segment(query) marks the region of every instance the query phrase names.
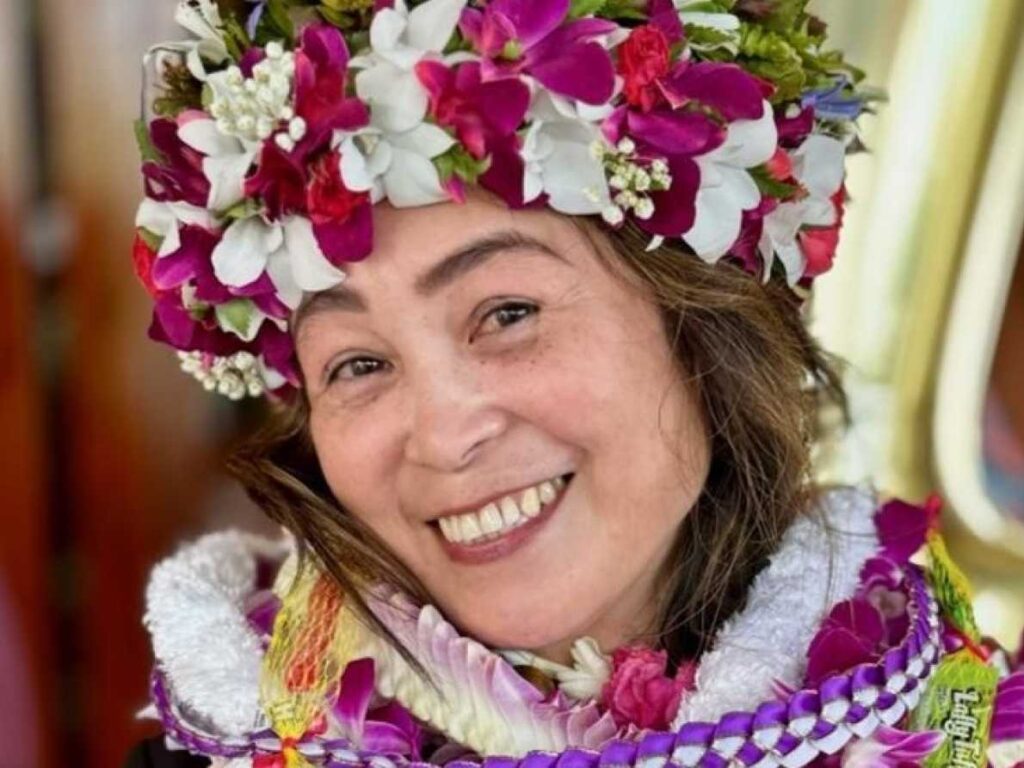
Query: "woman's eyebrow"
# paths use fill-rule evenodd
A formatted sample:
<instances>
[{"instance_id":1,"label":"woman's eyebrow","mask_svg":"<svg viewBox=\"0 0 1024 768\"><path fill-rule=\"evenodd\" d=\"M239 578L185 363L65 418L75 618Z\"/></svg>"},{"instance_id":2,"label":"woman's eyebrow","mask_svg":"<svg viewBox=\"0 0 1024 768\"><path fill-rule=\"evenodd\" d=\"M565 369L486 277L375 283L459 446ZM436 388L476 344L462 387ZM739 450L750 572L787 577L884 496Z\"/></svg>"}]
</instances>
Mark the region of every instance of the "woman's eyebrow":
<instances>
[{"instance_id":1,"label":"woman's eyebrow","mask_svg":"<svg viewBox=\"0 0 1024 768\"><path fill-rule=\"evenodd\" d=\"M421 295L430 296L486 262L493 256L511 251L532 251L568 263L564 257L536 238L515 230L503 230L471 241L449 254L418 277L415 283L415 290ZM298 307L293 316L291 324L293 332L297 332L304 320L320 311L367 312L367 303L360 293L342 283L328 290L314 294Z\"/></svg>"},{"instance_id":2,"label":"woman's eyebrow","mask_svg":"<svg viewBox=\"0 0 1024 768\"><path fill-rule=\"evenodd\" d=\"M502 252L529 250L554 258L564 263L568 263L564 257L536 238L516 230L502 230L474 240L462 246L425 271L415 282L416 292L424 296L429 296L449 285L469 272L481 266L494 256Z\"/></svg>"}]
</instances>

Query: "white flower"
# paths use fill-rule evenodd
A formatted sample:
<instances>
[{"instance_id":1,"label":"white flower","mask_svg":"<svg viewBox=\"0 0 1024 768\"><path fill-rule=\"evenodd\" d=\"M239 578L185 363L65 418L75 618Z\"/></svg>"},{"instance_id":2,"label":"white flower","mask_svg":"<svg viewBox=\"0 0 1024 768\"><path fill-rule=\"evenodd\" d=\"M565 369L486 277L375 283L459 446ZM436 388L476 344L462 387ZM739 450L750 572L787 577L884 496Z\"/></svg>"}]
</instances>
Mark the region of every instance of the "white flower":
<instances>
[{"instance_id":1,"label":"white flower","mask_svg":"<svg viewBox=\"0 0 1024 768\"><path fill-rule=\"evenodd\" d=\"M585 119L571 101L538 90L527 117L530 124L520 153L525 163L524 186L524 201L529 202L546 192L549 197L549 205L557 211L572 215L598 214L613 208L601 156L593 151L594 142L603 143L604 139L596 122ZM588 116L599 120L605 109L587 112Z\"/></svg>"},{"instance_id":2,"label":"white flower","mask_svg":"<svg viewBox=\"0 0 1024 768\"><path fill-rule=\"evenodd\" d=\"M228 59L229 55L224 39L224 29L218 6L214 0L180 0L175 15L176 22L200 39L187 43L187 66L194 77L201 81L205 81L207 77L203 59L219 65Z\"/></svg>"},{"instance_id":3,"label":"white flower","mask_svg":"<svg viewBox=\"0 0 1024 768\"><path fill-rule=\"evenodd\" d=\"M837 213L831 198L841 188L844 178L845 149L842 142L830 137L813 134L791 155L794 176L809 194L801 200L781 204L765 218L759 248L765 263L765 277L769 275L773 260L777 256L785 268L788 282L794 286L803 275L806 265L806 258L797 240L798 233L806 226L821 227L833 226Z\"/></svg>"},{"instance_id":4,"label":"white flower","mask_svg":"<svg viewBox=\"0 0 1024 768\"><path fill-rule=\"evenodd\" d=\"M202 118L188 121L178 129L178 136L182 142L203 154L203 174L211 184L207 203L210 210L225 211L244 198L245 177L255 160L259 150L259 144L228 135L221 131L214 120Z\"/></svg>"},{"instance_id":5,"label":"white flower","mask_svg":"<svg viewBox=\"0 0 1024 768\"><path fill-rule=\"evenodd\" d=\"M266 270L277 289L278 296L290 309L296 309L301 300L303 291L313 292L326 290L342 282L346 275L327 260L319 246L309 219L302 216L290 216L275 222L269 222L258 216L235 221L228 228L213 252L212 259L215 275L222 284L233 287L240 287L253 282Z\"/></svg>"},{"instance_id":6,"label":"white flower","mask_svg":"<svg viewBox=\"0 0 1024 768\"><path fill-rule=\"evenodd\" d=\"M385 198L396 207L414 207L447 200L448 196L441 184L433 159L447 151L455 144L454 139L438 126L421 122L410 130L398 133L388 132L373 124L356 132L335 132L334 142L341 155L340 171L346 187L354 191L370 191L373 203Z\"/></svg>"},{"instance_id":7,"label":"white flower","mask_svg":"<svg viewBox=\"0 0 1024 768\"><path fill-rule=\"evenodd\" d=\"M696 199L696 212L694 224L682 237L697 255L709 262L715 262L725 254L738 238L741 229L742 213L757 206L761 198L760 191L747 169L767 162L774 154L777 144L777 134L772 108L765 102L763 116L755 120L741 120L729 124L725 143L710 152L695 158L701 173L700 187Z\"/></svg>"},{"instance_id":8,"label":"white flower","mask_svg":"<svg viewBox=\"0 0 1024 768\"><path fill-rule=\"evenodd\" d=\"M144 229L161 238L162 242L157 254L158 257L164 257L178 251L181 246L179 230L181 225L193 225L212 229L216 226L213 217L208 210L183 202L160 202L147 198L142 201L137 211L135 222L135 227Z\"/></svg>"},{"instance_id":9,"label":"white flower","mask_svg":"<svg viewBox=\"0 0 1024 768\"><path fill-rule=\"evenodd\" d=\"M370 52L352 59L349 66L361 70L355 77L357 95L370 106L375 126L388 133L405 133L423 122L428 106L428 95L414 72L415 65L427 55L439 57L452 36L467 0L429 0L409 11L404 0L396 0L393 8L385 8L375 13L370 30ZM467 55L448 57L448 61L465 60Z\"/></svg>"}]
</instances>

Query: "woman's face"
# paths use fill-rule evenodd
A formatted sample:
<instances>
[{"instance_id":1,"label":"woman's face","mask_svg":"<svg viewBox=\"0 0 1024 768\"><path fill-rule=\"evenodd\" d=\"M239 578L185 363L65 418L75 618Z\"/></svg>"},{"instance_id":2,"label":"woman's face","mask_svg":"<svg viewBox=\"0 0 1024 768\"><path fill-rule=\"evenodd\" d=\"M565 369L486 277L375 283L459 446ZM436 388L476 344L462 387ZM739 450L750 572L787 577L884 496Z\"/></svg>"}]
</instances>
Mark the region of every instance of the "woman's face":
<instances>
[{"instance_id":1,"label":"woman's face","mask_svg":"<svg viewBox=\"0 0 1024 768\"><path fill-rule=\"evenodd\" d=\"M399 210L377 205L375 251L365 262L348 265L345 284L311 298L295 317L296 344L311 407L311 434L325 477L340 503L370 527L424 584L443 611L465 631L490 645L531 649L564 661L573 638L588 634L610 649L648 628L657 595L657 578L680 522L697 498L708 471L708 439L696 396L675 364L655 305L610 272L572 221L551 212L514 212L484 197L473 197L468 203Z\"/></svg>"}]
</instances>

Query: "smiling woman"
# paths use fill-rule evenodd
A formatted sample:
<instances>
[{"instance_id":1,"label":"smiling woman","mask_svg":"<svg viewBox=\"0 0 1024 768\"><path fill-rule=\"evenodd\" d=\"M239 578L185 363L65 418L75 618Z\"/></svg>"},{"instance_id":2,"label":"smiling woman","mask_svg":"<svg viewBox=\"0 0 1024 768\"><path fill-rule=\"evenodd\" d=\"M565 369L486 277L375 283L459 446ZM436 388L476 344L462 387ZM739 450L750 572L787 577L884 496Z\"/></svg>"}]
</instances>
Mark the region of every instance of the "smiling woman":
<instances>
[{"instance_id":1,"label":"smiling woman","mask_svg":"<svg viewBox=\"0 0 1024 768\"><path fill-rule=\"evenodd\" d=\"M661 766L908 765L996 745L1000 768L1023 746L1024 674L998 679L936 525L936 505L882 504L867 490L820 488L811 479L811 448L824 408L846 412L840 378L803 323L802 303L815 277L830 269L845 203L843 164L867 98L839 54L824 52L824 28L796 2L573 3L524 0L259 4L252 16L228 1L183 0L178 16L201 41L154 49L160 116L141 128L148 196L140 209L136 268L156 301L152 336L176 347L189 374L228 397L271 395L266 424L233 457L229 466L261 508L288 532L281 542L220 533L184 548L153 572L147 617L157 659L152 696L170 746L234 768L444 765L454 768L657 768ZM934 676L939 692L970 682L970 716L986 727L943 743L948 699L921 693ZM931 560L927 572L910 560L923 547Z\"/></svg>"},{"instance_id":2,"label":"smiling woman","mask_svg":"<svg viewBox=\"0 0 1024 768\"><path fill-rule=\"evenodd\" d=\"M296 346L307 393L284 420L236 457L233 467L268 510L305 539L353 587L371 559L376 576L436 602L462 629L494 646L533 649L550 660L567 662L574 639L589 635L609 649L643 638L693 654L704 648L794 516L812 504L805 487L815 394L842 399L834 375L801 324L797 304L735 270L710 267L690 258L650 258L636 233L609 236L547 211L513 211L481 194L464 203L409 210L379 207L380 234L372 259L351 266L345 284L310 298L294 315ZM309 506L295 505L294 486L268 465L306 483ZM695 567L666 595L685 551ZM708 510L681 529L695 505Z\"/></svg>"}]
</instances>

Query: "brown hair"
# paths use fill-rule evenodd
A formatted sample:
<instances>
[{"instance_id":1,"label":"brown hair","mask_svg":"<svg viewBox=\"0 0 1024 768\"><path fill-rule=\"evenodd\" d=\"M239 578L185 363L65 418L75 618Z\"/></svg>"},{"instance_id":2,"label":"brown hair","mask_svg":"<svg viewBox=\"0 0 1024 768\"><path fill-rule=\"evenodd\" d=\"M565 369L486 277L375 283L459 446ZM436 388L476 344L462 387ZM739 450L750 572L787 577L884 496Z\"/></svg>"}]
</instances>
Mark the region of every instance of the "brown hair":
<instances>
[{"instance_id":1,"label":"brown hair","mask_svg":"<svg viewBox=\"0 0 1024 768\"><path fill-rule=\"evenodd\" d=\"M820 406L829 403L845 412L845 396L832 363L811 336L804 323L798 298L779 276L762 282L730 263L706 264L679 245L666 243L652 252L645 252L649 237L629 225L604 236L588 223L583 230L615 270L654 299L661 309L667 337L682 369L696 383L710 435L710 472L696 504L681 524L663 580L666 585L651 640L667 650L673 662L695 657L708 647L721 623L742 605L749 586L794 518L814 508L815 489L810 480L810 454ZM236 450L228 466L267 515L293 532L304 547L330 572L377 631L388 634L365 610L359 587L369 581L386 581L424 602L430 599L424 587L371 530L337 504L321 471L308 430L309 404L301 395Z\"/></svg>"}]
</instances>

